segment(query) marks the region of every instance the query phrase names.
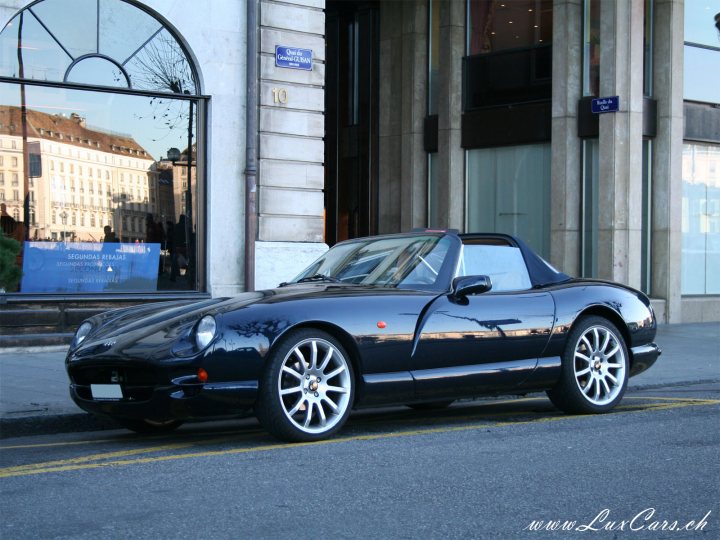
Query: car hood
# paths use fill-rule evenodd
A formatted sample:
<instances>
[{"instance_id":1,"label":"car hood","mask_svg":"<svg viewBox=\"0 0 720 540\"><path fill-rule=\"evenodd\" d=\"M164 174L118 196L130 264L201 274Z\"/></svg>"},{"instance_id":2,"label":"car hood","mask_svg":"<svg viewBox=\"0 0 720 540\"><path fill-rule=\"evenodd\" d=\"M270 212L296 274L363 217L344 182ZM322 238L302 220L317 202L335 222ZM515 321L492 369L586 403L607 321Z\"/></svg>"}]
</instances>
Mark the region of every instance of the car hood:
<instances>
[{"instance_id":1,"label":"car hood","mask_svg":"<svg viewBox=\"0 0 720 540\"><path fill-rule=\"evenodd\" d=\"M173 345L188 338L195 324L205 315L221 316L225 313L258 304L281 304L285 302L311 299L371 295L387 295L426 294L431 297L437 294L374 286L345 285L331 283L309 284L293 284L285 287L241 294L231 298L220 298L204 300L199 302L181 301L154 303L109 311L89 319L94 328L79 347L70 350L70 354L75 358L101 354L105 356L121 355L125 357L137 355L147 358L154 349L158 356L168 356ZM188 354L192 353L190 343L184 349ZM176 346L172 354L177 354Z\"/></svg>"}]
</instances>

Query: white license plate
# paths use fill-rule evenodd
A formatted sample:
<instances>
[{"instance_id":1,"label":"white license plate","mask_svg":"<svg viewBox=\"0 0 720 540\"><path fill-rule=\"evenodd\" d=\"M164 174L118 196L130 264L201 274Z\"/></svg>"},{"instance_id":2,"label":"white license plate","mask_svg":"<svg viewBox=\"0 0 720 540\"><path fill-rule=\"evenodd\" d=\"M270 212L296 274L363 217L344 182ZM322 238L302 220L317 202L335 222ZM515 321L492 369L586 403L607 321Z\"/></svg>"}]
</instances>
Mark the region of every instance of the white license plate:
<instances>
[{"instance_id":1,"label":"white license plate","mask_svg":"<svg viewBox=\"0 0 720 540\"><path fill-rule=\"evenodd\" d=\"M121 386L116 384L91 384L91 392L93 399L100 400L119 400L123 398Z\"/></svg>"}]
</instances>

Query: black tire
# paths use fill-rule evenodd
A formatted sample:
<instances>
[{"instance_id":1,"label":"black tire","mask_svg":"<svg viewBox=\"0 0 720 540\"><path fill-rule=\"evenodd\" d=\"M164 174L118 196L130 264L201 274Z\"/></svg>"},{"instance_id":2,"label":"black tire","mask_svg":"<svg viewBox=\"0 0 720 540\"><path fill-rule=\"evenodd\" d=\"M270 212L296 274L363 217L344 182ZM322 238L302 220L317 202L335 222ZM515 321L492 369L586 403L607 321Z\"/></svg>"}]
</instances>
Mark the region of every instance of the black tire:
<instances>
[{"instance_id":1,"label":"black tire","mask_svg":"<svg viewBox=\"0 0 720 540\"><path fill-rule=\"evenodd\" d=\"M153 434L168 433L173 431L183 424L183 422L179 420L155 421L147 419L121 418L114 418L115 421L122 426L132 431L142 434Z\"/></svg>"},{"instance_id":2,"label":"black tire","mask_svg":"<svg viewBox=\"0 0 720 540\"><path fill-rule=\"evenodd\" d=\"M415 410L421 411L425 411L440 410L448 408L455 400L448 400L446 401L429 402L419 403L412 403L405 405L408 407Z\"/></svg>"},{"instance_id":3,"label":"black tire","mask_svg":"<svg viewBox=\"0 0 720 540\"><path fill-rule=\"evenodd\" d=\"M600 316L586 316L578 320L568 336L566 346L562 356L561 377L556 386L546 392L554 405L568 414L606 413L613 409L621 400L627 387L629 368L629 355L623 335L612 322Z\"/></svg>"},{"instance_id":4,"label":"black tire","mask_svg":"<svg viewBox=\"0 0 720 540\"><path fill-rule=\"evenodd\" d=\"M342 427L350 413L354 398L355 380L350 357L337 339L325 331L309 328L292 331L275 346L268 357L265 370L261 378L259 393L255 408L256 415L265 429L278 439L290 442L303 442L321 440L332 436Z\"/></svg>"}]
</instances>

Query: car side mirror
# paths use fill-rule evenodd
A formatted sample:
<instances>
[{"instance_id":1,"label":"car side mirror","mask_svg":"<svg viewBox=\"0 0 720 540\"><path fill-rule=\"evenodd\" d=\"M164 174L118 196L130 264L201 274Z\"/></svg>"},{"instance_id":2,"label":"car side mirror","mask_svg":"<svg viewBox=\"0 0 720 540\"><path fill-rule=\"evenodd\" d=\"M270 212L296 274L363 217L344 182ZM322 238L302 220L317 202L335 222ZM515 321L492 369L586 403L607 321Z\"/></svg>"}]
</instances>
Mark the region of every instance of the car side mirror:
<instances>
[{"instance_id":1,"label":"car side mirror","mask_svg":"<svg viewBox=\"0 0 720 540\"><path fill-rule=\"evenodd\" d=\"M453 279L452 284L452 290L451 295L453 299L458 300L462 299L469 295L485 293L492 289L492 285L490 277L486 275L476 275L474 276L463 276Z\"/></svg>"}]
</instances>

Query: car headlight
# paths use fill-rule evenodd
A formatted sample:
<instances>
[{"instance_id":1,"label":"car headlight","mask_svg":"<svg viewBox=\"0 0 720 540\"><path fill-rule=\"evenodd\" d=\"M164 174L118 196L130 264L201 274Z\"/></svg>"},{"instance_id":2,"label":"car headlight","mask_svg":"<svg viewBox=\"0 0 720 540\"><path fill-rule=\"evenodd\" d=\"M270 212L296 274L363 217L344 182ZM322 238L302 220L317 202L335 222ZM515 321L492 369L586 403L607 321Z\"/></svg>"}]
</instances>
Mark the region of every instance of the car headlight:
<instances>
[{"instance_id":1,"label":"car headlight","mask_svg":"<svg viewBox=\"0 0 720 540\"><path fill-rule=\"evenodd\" d=\"M213 316L207 315L201 319L197 325L195 332L195 338L196 344L199 350L203 349L212 341L216 334L217 326L216 322Z\"/></svg>"},{"instance_id":2,"label":"car headlight","mask_svg":"<svg viewBox=\"0 0 720 540\"><path fill-rule=\"evenodd\" d=\"M74 339L72 344L73 348L79 346L83 342L86 337L91 331L93 329L93 325L88 321L82 323L76 332Z\"/></svg>"}]
</instances>

